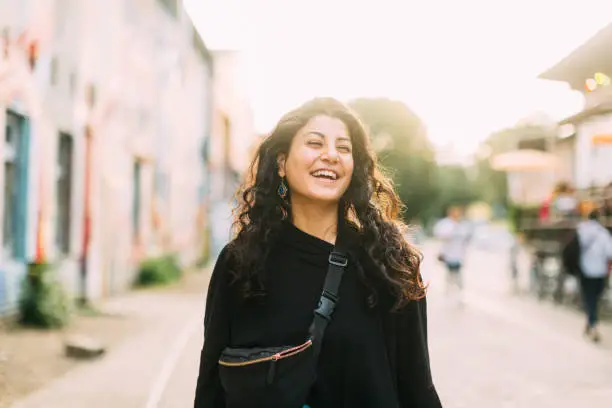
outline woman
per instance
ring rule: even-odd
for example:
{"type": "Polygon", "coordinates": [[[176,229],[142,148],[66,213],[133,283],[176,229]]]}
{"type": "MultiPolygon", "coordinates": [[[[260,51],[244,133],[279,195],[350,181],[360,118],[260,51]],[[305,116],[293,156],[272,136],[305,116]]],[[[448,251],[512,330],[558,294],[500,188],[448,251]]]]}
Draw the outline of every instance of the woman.
{"type": "Polygon", "coordinates": [[[227,392],[221,384],[219,359],[225,347],[268,347],[300,343],[308,332],[327,271],[330,254],[338,236],[346,241],[350,260],[340,284],[339,301],[323,340],[316,368],[316,379],[305,402],[312,408],[337,407],[412,407],[417,408],[442,407],[431,379],[427,340],[425,291],[419,273],[421,255],[405,241],[398,215],[400,202],[389,180],[380,173],[365,129],[356,116],[342,103],[330,98],[317,98],[285,115],[268,138],[260,146],[240,198],[236,221],[237,235],[221,252],[211,278],[204,321],[205,337],[196,392],[195,407],[226,407],[227,392]]]}

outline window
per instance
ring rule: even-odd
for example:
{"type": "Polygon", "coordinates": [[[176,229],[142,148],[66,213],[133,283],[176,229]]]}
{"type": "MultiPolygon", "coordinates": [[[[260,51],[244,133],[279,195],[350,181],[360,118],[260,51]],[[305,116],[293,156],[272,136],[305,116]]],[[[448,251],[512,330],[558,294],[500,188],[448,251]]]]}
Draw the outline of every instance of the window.
{"type": "Polygon", "coordinates": [[[534,139],[522,140],[518,142],[518,149],[527,149],[543,151],[547,151],[547,145],[546,140],[542,138],[543,139],[534,139]]]}
{"type": "Polygon", "coordinates": [[[6,123],[4,141],[4,181],[3,198],[4,202],[3,221],[3,244],[6,255],[13,257],[17,255],[17,248],[19,240],[19,221],[21,221],[20,212],[21,175],[22,165],[20,159],[22,136],[23,118],[11,112],[7,112],[6,117],[6,123]]]}
{"type": "Polygon", "coordinates": [[[69,77],[69,81],[70,95],[73,96],[74,96],[76,90],[77,82],[76,72],[71,72],[69,77]]]}
{"type": "Polygon", "coordinates": [[[58,81],[58,61],[56,57],[51,58],[50,69],[50,84],[53,85],[57,85],[58,81]]]}
{"type": "Polygon", "coordinates": [[[166,11],[174,17],[177,17],[179,8],[178,7],[178,0],[157,0],[157,1],[165,10],[166,11]]]}
{"type": "Polygon", "coordinates": [[[73,139],[70,134],[60,133],[59,138],[57,162],[56,200],[57,212],[55,241],[58,249],[62,254],[68,254],[70,250],[71,210],[72,184],[73,139]]]}
{"type": "Polygon", "coordinates": [[[86,97],[87,105],[90,109],[91,108],[95,107],[97,100],[97,87],[93,84],[88,84],[88,85],[86,89],[86,97]]]}
{"type": "Polygon", "coordinates": [[[2,52],[3,58],[8,58],[9,54],[10,34],[10,30],[7,26],[2,29],[2,35],[1,33],[2,41],[2,52]]]}
{"type": "Polygon", "coordinates": [[[141,198],[142,170],[142,164],[139,159],[135,159],[133,166],[133,190],[132,213],[132,219],[133,237],[136,242],[139,238],[140,234],[141,221],[140,223],[141,215],[141,198]]]}

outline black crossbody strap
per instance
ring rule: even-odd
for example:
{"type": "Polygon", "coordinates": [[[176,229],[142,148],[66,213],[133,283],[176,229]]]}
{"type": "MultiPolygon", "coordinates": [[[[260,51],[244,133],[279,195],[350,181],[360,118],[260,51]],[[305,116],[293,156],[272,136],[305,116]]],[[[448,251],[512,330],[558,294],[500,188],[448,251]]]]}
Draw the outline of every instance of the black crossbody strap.
{"type": "Polygon", "coordinates": [[[314,317],[309,331],[313,342],[313,349],[315,359],[319,355],[325,331],[331,319],[336,306],[339,300],[338,294],[343,275],[348,264],[348,256],[347,251],[340,245],[340,233],[334,248],[329,257],[328,271],[326,276],[322,293],[317,308],[314,312],[314,317]]]}

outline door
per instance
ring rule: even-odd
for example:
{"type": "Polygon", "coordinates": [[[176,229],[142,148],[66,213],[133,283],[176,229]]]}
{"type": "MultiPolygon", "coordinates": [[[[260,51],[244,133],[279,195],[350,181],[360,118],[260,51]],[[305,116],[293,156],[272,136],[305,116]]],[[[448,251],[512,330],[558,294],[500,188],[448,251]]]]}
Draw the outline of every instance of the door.
{"type": "Polygon", "coordinates": [[[3,225],[2,238],[4,254],[9,258],[16,259],[25,259],[26,239],[25,235],[27,218],[28,144],[29,139],[27,121],[24,117],[7,110],[4,140],[4,157],[3,164],[4,175],[3,198],[4,202],[3,213],[3,225]]]}
{"type": "Polygon", "coordinates": [[[16,309],[20,295],[22,284],[26,271],[26,230],[27,214],[28,156],[29,128],[27,119],[11,111],[7,111],[4,131],[2,154],[2,171],[4,175],[2,189],[3,210],[2,217],[2,249],[0,268],[0,315],[12,312],[16,309]]]}

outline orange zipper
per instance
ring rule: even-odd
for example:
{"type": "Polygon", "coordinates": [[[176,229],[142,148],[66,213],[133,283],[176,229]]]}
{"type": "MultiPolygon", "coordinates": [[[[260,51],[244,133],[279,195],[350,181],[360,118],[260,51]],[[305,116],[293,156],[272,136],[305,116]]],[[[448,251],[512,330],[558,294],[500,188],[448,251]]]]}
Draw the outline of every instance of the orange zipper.
{"type": "Polygon", "coordinates": [[[309,340],[303,344],[286,350],[268,357],[261,358],[249,361],[243,362],[228,362],[220,360],[217,362],[221,365],[229,367],[236,367],[249,365],[263,362],[268,361],[277,361],[286,358],[290,357],[303,351],[307,349],[312,346],[312,340],[309,340]]]}

